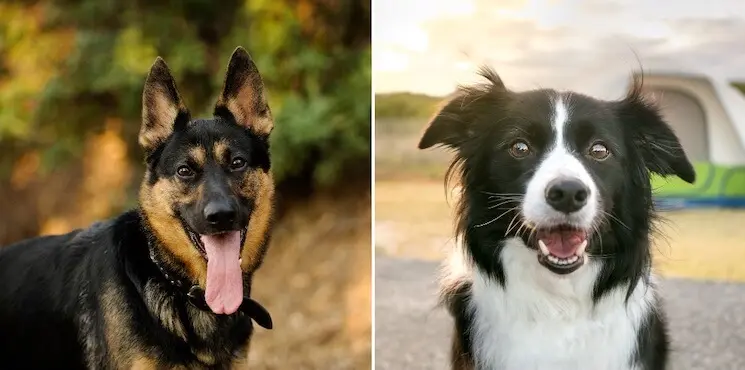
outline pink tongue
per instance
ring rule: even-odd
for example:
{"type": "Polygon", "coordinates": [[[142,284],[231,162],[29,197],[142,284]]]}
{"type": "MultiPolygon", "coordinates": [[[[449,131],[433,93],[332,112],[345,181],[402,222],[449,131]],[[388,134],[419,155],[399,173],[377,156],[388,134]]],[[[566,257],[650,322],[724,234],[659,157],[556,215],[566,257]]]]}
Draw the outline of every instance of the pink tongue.
{"type": "Polygon", "coordinates": [[[556,230],[558,231],[545,232],[538,235],[538,236],[544,243],[552,255],[562,258],[567,258],[574,255],[582,242],[587,238],[583,232],[576,230],[556,230]]]}
{"type": "Polygon", "coordinates": [[[205,249],[208,261],[207,266],[207,276],[205,298],[207,304],[215,314],[231,314],[237,311],[242,302],[243,296],[243,288],[242,273],[240,265],[240,245],[241,239],[240,232],[236,231],[217,235],[201,235],[200,237],[205,249]]]}

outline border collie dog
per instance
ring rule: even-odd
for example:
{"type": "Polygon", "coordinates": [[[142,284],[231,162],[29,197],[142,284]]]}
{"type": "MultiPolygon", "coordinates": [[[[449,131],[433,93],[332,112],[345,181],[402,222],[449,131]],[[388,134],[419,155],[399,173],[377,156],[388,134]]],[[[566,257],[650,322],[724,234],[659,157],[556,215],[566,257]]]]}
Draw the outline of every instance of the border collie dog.
{"type": "Polygon", "coordinates": [[[454,149],[455,157],[446,177],[461,184],[456,230],[464,248],[460,269],[451,267],[448,278],[443,280],[442,300],[455,320],[452,357],[452,369],[509,370],[646,370],[666,368],[668,343],[664,317],[651,272],[650,239],[655,218],[649,174],[674,175],[692,184],[696,174],[671,127],[665,122],[655,105],[642,96],[641,78],[636,78],[625,98],[608,102],[577,93],[543,89],[520,92],[508,90],[494,70],[484,67],[480,74],[487,79],[483,84],[461,87],[455,97],[445,104],[429,124],[419,143],[420,150],[438,145],[454,149]]]}

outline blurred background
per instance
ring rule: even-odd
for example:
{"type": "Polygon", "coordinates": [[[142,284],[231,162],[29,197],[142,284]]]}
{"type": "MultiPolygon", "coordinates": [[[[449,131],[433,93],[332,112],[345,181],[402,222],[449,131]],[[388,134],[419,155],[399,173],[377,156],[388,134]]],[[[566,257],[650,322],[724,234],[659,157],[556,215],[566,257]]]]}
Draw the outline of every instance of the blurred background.
{"type": "Polygon", "coordinates": [[[431,116],[457,85],[479,81],[476,72],[483,63],[496,69],[509,89],[522,90],[542,87],[575,91],[606,99],[622,98],[633,74],[644,70],[645,92],[658,102],[666,119],[674,128],[697,171],[697,182],[691,186],[676,178],[652,180],[657,202],[662,213],[661,232],[654,240],[654,266],[663,275],[663,295],[669,305],[675,351],[673,369],[745,369],[745,356],[737,349],[745,344],[745,336],[739,329],[745,321],[741,308],[745,298],[745,186],[745,12],[741,0],[680,1],[676,0],[475,0],[451,1],[429,0],[376,0],[373,19],[375,95],[375,147],[376,369],[446,369],[450,322],[444,311],[435,309],[437,265],[453,248],[453,205],[456,199],[442,184],[452,154],[444,149],[417,150],[417,144],[431,116]]]}
{"type": "Polygon", "coordinates": [[[272,331],[257,331],[251,346],[251,369],[330,369],[369,368],[371,359],[370,148],[371,92],[370,1],[361,0],[248,0],[167,2],[96,0],[0,1],[0,245],[39,235],[65,232],[136,206],[136,194],[143,171],[143,159],[137,144],[143,82],[156,56],[162,56],[171,68],[183,98],[194,116],[210,115],[231,53],[237,45],[246,46],[262,73],[276,121],[272,139],[273,170],[279,187],[280,205],[279,220],[266,261],[255,281],[254,295],[271,311],[277,327],[272,331]]]}
{"type": "Polygon", "coordinates": [[[383,0],[376,1],[374,47],[376,154],[376,250],[381,253],[438,259],[449,249],[452,235],[450,208],[445,200],[442,179],[451,154],[441,149],[420,151],[415,147],[430,117],[457,85],[478,81],[477,70],[482,63],[495,68],[509,88],[520,90],[542,87],[571,90],[607,99],[622,98],[633,74],[643,68],[647,95],[656,99],[669,123],[674,127],[697,171],[697,182],[692,186],[676,178],[654,178],[656,198],[668,221],[664,223],[666,239],[660,239],[658,265],[664,272],[680,276],[745,279],[745,249],[737,244],[745,235],[740,225],[745,222],[745,41],[745,12],[738,0],[717,0],[708,2],[583,0],[508,0],[502,1],[472,0],[457,2],[414,0],[403,1],[383,0]],[[713,243],[717,248],[699,248],[713,243]]]}

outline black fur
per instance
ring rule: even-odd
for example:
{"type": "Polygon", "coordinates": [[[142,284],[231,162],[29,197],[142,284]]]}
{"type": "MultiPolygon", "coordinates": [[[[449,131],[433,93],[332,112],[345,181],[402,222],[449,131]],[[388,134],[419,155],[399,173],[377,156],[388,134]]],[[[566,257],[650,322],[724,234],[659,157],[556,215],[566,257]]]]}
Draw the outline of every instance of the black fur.
{"type": "MultiPolygon", "coordinates": [[[[125,295],[121,297],[127,306],[120,308],[132,314],[131,323],[120,323],[135,328],[135,340],[151,348],[154,355],[174,364],[191,364],[198,363],[190,347],[221,348],[224,354],[243,351],[252,331],[251,319],[247,317],[221,317],[212,338],[207,343],[201,343],[187,324],[187,330],[192,340],[190,346],[161,327],[145,306],[142,296],[146,281],[156,281],[161,288],[173,294],[179,316],[184,320],[187,300],[167,281],[148,257],[147,243],[148,233],[138,212],[133,210],[109,221],[98,224],[86,230],[76,230],[64,235],[31,239],[11,245],[0,250],[0,280],[3,288],[0,299],[0,356],[3,360],[3,368],[34,369],[86,369],[79,321],[83,312],[91,312],[92,340],[104,347],[106,329],[101,319],[102,309],[99,300],[104,283],[121,286],[125,295]]],[[[95,360],[95,368],[109,368],[107,349],[103,348],[95,360]]],[[[225,356],[224,361],[230,361],[231,357],[225,356]]]]}
{"type": "MultiPolygon", "coordinates": [[[[550,126],[551,109],[550,98],[558,93],[547,89],[516,92],[508,90],[494,71],[485,67],[480,74],[488,80],[483,84],[462,87],[431,121],[419,144],[420,150],[438,145],[453,149],[455,155],[445,181],[457,181],[462,187],[456,218],[456,231],[466,248],[466,258],[502,285],[506,284],[504,267],[500,257],[504,239],[520,236],[527,246],[536,245],[532,235],[512,224],[521,218],[515,199],[494,207],[494,194],[523,194],[555,133],[550,126]],[[537,151],[533,156],[517,160],[508,154],[509,147],[518,138],[526,138],[537,151]]],[[[651,265],[650,240],[655,216],[650,183],[650,172],[666,175],[676,175],[688,182],[694,182],[695,174],[675,135],[653,105],[644,100],[641,93],[641,80],[637,79],[624,99],[617,101],[605,101],[575,93],[571,94],[571,121],[565,132],[578,159],[587,168],[598,187],[606,216],[589,239],[588,254],[602,257],[602,270],[594,286],[593,299],[596,303],[603,295],[619,285],[628,284],[633,287],[638,280],[648,278],[651,265]],[[595,138],[601,138],[614,155],[601,163],[580,155],[595,138]]],[[[647,369],[663,369],[668,346],[663,317],[656,311],[639,331],[638,361],[647,369]]],[[[445,287],[443,298],[455,320],[456,336],[460,337],[463,353],[453,353],[454,357],[471,356],[467,331],[471,319],[463,307],[468,298],[468,286],[445,287]]]]}
{"type": "MultiPolygon", "coordinates": [[[[228,369],[234,361],[245,359],[254,321],[268,329],[273,325],[268,313],[250,297],[253,272],[261,265],[270,238],[274,185],[271,181],[268,134],[254,131],[246,122],[237,122],[232,115],[217,115],[213,118],[191,120],[164,62],[159,58],[152,68],[143,96],[143,124],[140,141],[145,153],[147,172],[143,182],[139,207],[109,220],[63,235],[32,238],[0,249],[0,367],[11,369],[108,369],[134,366],[228,369]],[[247,233],[253,232],[250,252],[251,265],[242,269],[244,301],[239,310],[229,315],[213,313],[205,304],[198,278],[189,275],[188,263],[200,266],[207,260],[182,261],[173,252],[199,250],[199,237],[175,239],[177,235],[215,234],[240,230],[244,242],[247,233]],[[205,221],[207,205],[215,202],[230,204],[236,216],[226,221],[205,221]],[[178,175],[179,167],[193,168],[193,176],[178,175]],[[176,226],[155,232],[156,218],[163,224],[176,226]],[[267,226],[250,231],[249,224],[267,226]],[[160,239],[172,233],[170,242],[160,239]],[[160,194],[153,190],[160,183],[160,194]],[[258,202],[265,206],[256,210],[258,202]]],[[[254,63],[240,47],[233,55],[243,62],[239,67],[247,68],[254,63]]],[[[247,72],[255,86],[258,72],[254,66],[247,72]]],[[[235,83],[229,78],[226,83],[236,90],[235,83]]]]}

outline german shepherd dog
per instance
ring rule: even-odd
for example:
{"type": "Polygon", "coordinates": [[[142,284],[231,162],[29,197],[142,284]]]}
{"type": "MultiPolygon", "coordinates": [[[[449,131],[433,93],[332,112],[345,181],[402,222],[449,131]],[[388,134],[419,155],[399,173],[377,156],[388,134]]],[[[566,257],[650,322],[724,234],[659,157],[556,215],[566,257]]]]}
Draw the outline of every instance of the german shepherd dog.
{"type": "Polygon", "coordinates": [[[695,171],[675,134],[654,103],[643,97],[641,76],[636,78],[626,96],[619,100],[602,100],[575,92],[546,89],[514,91],[507,88],[495,71],[485,67],[481,72],[485,83],[462,87],[431,121],[418,145],[422,150],[439,144],[456,152],[448,174],[462,185],[456,221],[458,234],[462,239],[464,254],[456,253],[442,284],[441,296],[455,323],[451,354],[452,370],[538,370],[660,370],[666,367],[669,352],[667,324],[651,269],[650,240],[656,218],[649,175],[676,176],[689,183],[695,182],[695,171]]]}
{"type": "Polygon", "coordinates": [[[139,193],[139,207],[107,221],[63,235],[39,237],[22,241],[0,250],[0,367],[31,369],[162,369],[225,369],[245,362],[254,322],[270,330],[273,323],[267,311],[250,297],[253,273],[260,266],[266,252],[274,206],[274,184],[270,171],[269,136],[274,124],[259,71],[247,52],[238,46],[230,59],[224,85],[214,109],[213,119],[192,119],[178,92],[174,80],[164,60],[157,57],[146,80],[143,93],[142,124],[139,136],[147,167],[139,193]]]}

